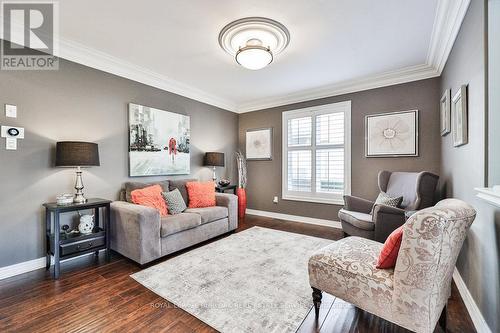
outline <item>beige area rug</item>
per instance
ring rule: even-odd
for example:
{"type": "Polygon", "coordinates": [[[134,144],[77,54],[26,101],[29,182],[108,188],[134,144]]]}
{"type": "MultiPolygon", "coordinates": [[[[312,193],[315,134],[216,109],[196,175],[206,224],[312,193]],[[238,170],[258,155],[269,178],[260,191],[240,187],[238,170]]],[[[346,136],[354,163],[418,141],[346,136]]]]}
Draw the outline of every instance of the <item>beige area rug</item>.
{"type": "Polygon", "coordinates": [[[134,274],[130,276],[152,291],[216,329],[222,332],[232,333],[237,332],[295,332],[307,314],[312,304],[311,290],[308,278],[308,259],[314,251],[331,243],[332,241],[318,238],[264,228],[255,227],[191,251],[134,274]]]}

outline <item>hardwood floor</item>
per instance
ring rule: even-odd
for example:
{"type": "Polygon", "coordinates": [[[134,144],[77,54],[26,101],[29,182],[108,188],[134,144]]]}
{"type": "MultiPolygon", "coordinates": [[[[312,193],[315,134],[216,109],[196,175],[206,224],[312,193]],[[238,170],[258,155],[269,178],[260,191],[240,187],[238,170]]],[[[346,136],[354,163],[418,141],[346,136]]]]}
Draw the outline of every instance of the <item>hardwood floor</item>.
{"type": "MultiPolygon", "coordinates": [[[[110,263],[105,262],[102,255],[98,258],[91,256],[81,258],[62,264],[62,274],[59,280],[53,281],[48,273],[43,269],[0,281],[0,332],[171,332],[175,333],[192,332],[217,332],[211,327],[153,293],[129,277],[130,274],[143,269],[134,263],[114,253],[110,263]]],[[[315,320],[314,311],[310,311],[297,332],[407,332],[408,331],[359,309],[341,300],[324,294],[319,320],[315,320]]],[[[237,232],[256,226],[260,226],[335,240],[342,237],[341,230],[324,227],[253,216],[248,216],[241,222],[237,232]]],[[[448,307],[448,332],[475,332],[471,320],[454,284],[448,307]]],[[[173,257],[173,255],[149,265],[150,266],[173,257]]],[[[443,332],[438,326],[435,332],[443,332]]]]}

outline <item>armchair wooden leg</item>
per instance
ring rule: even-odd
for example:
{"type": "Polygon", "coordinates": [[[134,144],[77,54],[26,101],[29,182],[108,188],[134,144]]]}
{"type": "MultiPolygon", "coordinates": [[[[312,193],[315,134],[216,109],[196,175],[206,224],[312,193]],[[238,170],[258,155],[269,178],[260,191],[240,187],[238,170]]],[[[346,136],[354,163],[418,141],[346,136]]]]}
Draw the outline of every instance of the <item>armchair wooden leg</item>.
{"type": "Polygon", "coordinates": [[[313,293],[312,291],[313,302],[315,310],[315,317],[318,318],[319,314],[319,310],[321,305],[322,293],[319,289],[312,287],[313,293]]]}
{"type": "Polygon", "coordinates": [[[444,332],[446,332],[447,322],[447,305],[445,305],[439,319],[439,324],[442,328],[444,332]]]}

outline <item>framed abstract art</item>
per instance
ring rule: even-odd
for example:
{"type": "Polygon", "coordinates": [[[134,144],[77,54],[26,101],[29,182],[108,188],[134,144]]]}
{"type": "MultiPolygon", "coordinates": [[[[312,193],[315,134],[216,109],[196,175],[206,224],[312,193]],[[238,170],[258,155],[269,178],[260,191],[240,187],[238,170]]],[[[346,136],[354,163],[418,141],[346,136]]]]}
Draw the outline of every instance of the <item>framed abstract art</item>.
{"type": "Polygon", "coordinates": [[[418,156],[418,110],[405,111],[368,115],[365,118],[365,157],[391,157],[418,156]]]}
{"type": "Polygon", "coordinates": [[[246,131],[246,160],[272,160],[273,128],[263,128],[261,129],[252,129],[246,131]]]}
{"type": "Polygon", "coordinates": [[[463,84],[454,96],[452,100],[452,126],[453,142],[454,148],[468,143],[468,121],[467,98],[467,86],[463,84]]]}
{"type": "Polygon", "coordinates": [[[185,115],[175,113],[140,105],[129,103],[129,175],[132,177],[141,176],[184,175],[190,173],[190,117],[185,115]]]}
{"type": "Polygon", "coordinates": [[[447,89],[441,98],[440,103],[440,131],[442,136],[444,136],[449,133],[450,133],[451,129],[451,110],[450,112],[451,104],[451,90],[447,89]]]}

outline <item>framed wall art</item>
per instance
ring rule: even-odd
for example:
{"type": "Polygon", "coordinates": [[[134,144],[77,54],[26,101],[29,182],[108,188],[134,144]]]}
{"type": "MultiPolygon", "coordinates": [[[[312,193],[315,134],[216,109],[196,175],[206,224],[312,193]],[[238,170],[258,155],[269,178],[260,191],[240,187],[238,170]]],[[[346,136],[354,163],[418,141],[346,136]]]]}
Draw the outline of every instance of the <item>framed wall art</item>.
{"type": "Polygon", "coordinates": [[[441,98],[440,103],[440,131],[442,136],[444,136],[448,134],[451,130],[451,90],[447,89],[441,98]]]}
{"type": "Polygon", "coordinates": [[[467,85],[462,85],[458,92],[454,96],[452,100],[452,126],[453,142],[454,148],[468,143],[468,129],[467,90],[467,85]]]}
{"type": "Polygon", "coordinates": [[[405,111],[368,115],[365,118],[365,153],[366,157],[391,157],[414,156],[418,156],[418,110],[405,111]]]}
{"type": "Polygon", "coordinates": [[[261,129],[252,129],[246,131],[246,160],[272,160],[273,134],[273,128],[263,128],[261,129]]]}
{"type": "Polygon", "coordinates": [[[170,112],[136,104],[129,103],[129,173],[130,177],[145,176],[176,175],[184,175],[190,173],[190,117],[185,115],[170,112]]]}

